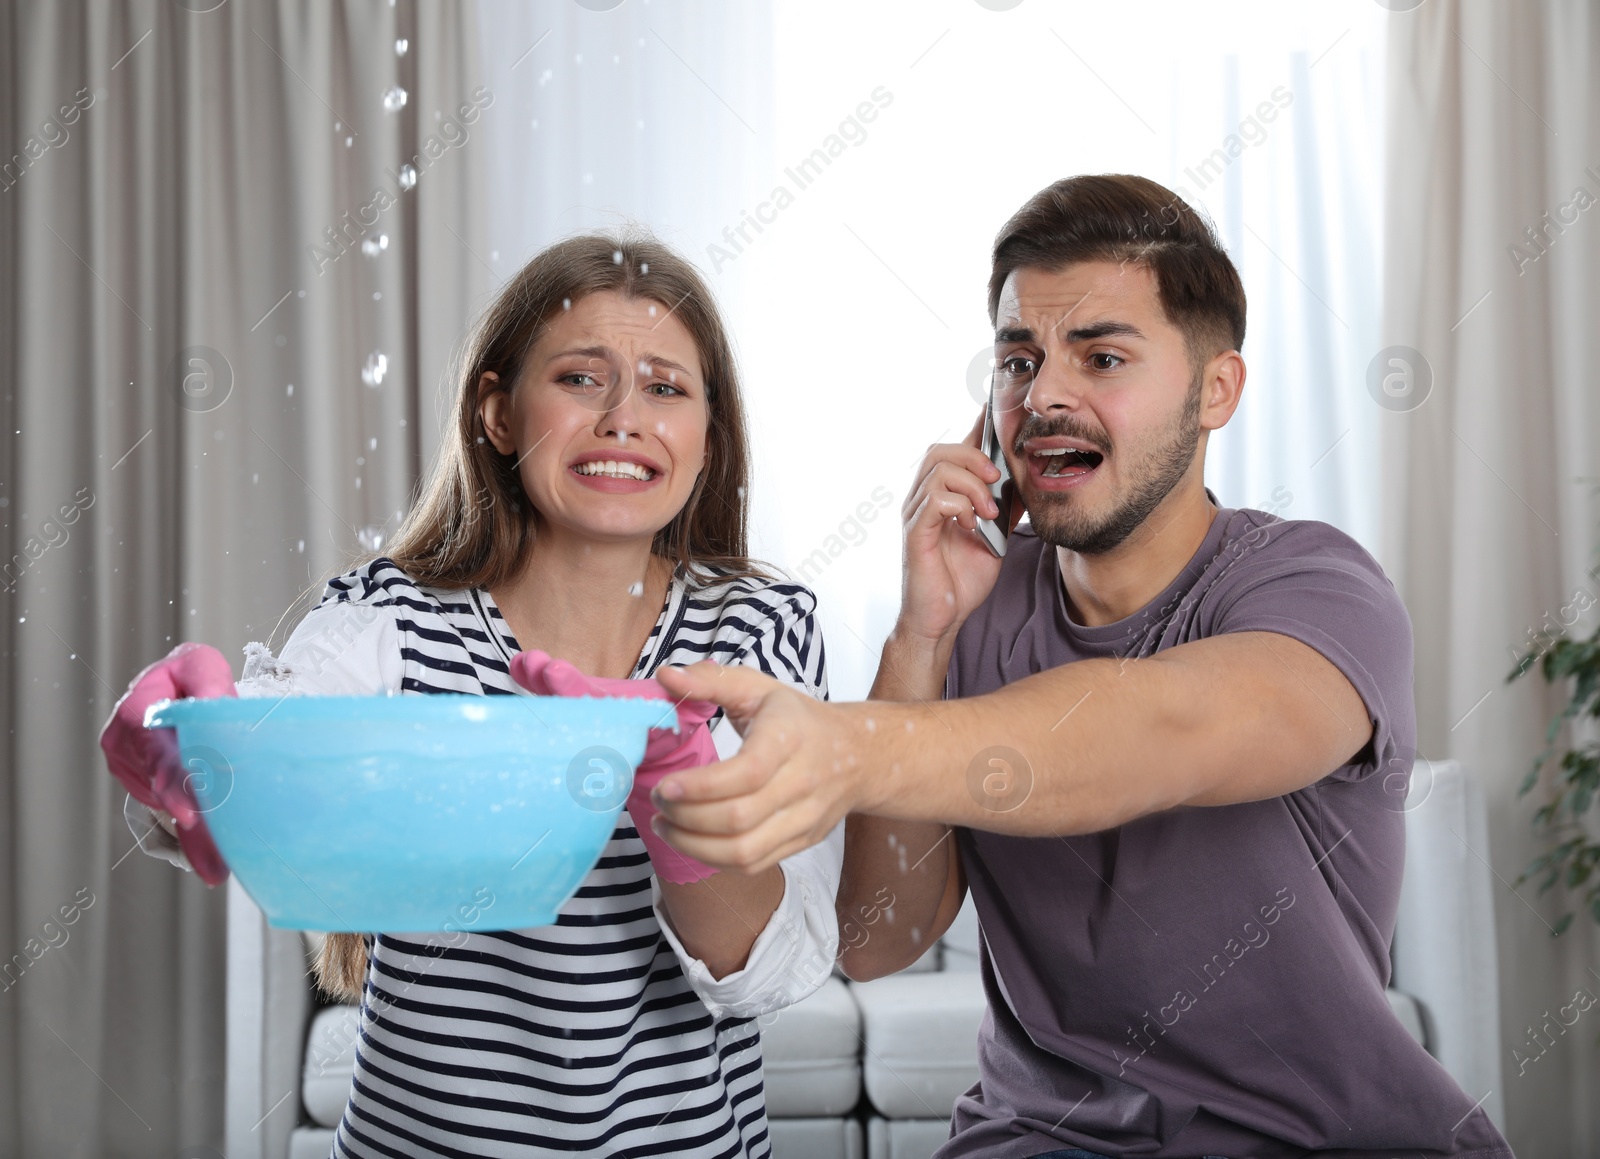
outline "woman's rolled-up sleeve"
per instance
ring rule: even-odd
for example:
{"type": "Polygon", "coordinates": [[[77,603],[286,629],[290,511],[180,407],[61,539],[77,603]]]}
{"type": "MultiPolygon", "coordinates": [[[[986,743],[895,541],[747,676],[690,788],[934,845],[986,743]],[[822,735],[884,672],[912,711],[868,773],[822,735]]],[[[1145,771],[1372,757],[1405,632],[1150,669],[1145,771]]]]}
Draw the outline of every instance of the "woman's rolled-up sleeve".
{"type": "MultiPolygon", "coordinates": [[[[751,947],[744,968],[715,979],[703,962],[688,954],[672,929],[663,905],[659,883],[652,879],[656,916],[690,984],[714,1017],[758,1017],[794,1004],[820,987],[833,970],[840,942],[835,904],[844,853],[843,821],[821,842],[779,862],[785,880],[782,899],[751,947]]],[[[823,645],[815,616],[816,597],[802,586],[786,584],[767,589],[756,599],[729,605],[735,612],[724,621],[758,624],[724,662],[743,664],[766,673],[821,701],[828,698],[823,645]]],[[[742,740],[726,718],[719,718],[711,734],[721,760],[737,752],[742,740]]]]}

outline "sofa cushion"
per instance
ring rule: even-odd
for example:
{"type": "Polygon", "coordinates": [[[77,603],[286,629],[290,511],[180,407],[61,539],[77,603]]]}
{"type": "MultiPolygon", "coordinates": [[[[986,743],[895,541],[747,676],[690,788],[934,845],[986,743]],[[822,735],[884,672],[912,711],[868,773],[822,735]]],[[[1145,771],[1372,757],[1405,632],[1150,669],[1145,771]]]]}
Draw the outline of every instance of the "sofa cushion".
{"type": "Polygon", "coordinates": [[[769,1118],[768,1123],[772,1159],[865,1159],[861,1124],[853,1118],[769,1118]]]}
{"type": "Polygon", "coordinates": [[[302,1076],[302,1100],[313,1121],[323,1127],[332,1128],[337,1126],[350,1095],[359,1026],[359,1007],[347,1005],[325,1007],[314,1016],[307,1039],[302,1076]]]}
{"type": "Polygon", "coordinates": [[[950,1123],[944,1120],[919,1119],[888,1120],[875,1115],[868,1119],[867,1138],[867,1159],[926,1159],[949,1139],[950,1123]]]}
{"type": "Polygon", "coordinates": [[[290,1135],[287,1159],[328,1159],[332,1152],[335,1130],[323,1127],[298,1127],[290,1135]]]}
{"type": "Polygon", "coordinates": [[[986,1007],[980,976],[967,971],[919,974],[899,974],[851,987],[861,1011],[865,1038],[863,1064],[865,1088],[875,1108],[888,1119],[949,1119],[955,1099],[978,1081],[976,1038],[986,1007]]]}
{"type": "Polygon", "coordinates": [[[857,1104],[861,1082],[860,1053],[861,1049],[860,1014],[847,984],[830,976],[816,992],[790,1007],[761,1019],[767,1105],[769,1117],[811,1117],[846,1114],[857,1104]]]}

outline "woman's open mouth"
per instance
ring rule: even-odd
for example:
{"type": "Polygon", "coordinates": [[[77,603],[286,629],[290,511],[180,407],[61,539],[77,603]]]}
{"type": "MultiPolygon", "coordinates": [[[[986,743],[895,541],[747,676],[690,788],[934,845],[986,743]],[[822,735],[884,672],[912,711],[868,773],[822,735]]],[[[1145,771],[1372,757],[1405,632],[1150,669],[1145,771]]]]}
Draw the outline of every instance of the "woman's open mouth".
{"type": "Polygon", "coordinates": [[[573,470],[580,475],[635,479],[642,481],[647,481],[654,478],[656,473],[644,465],[626,461],[598,460],[574,465],[573,470]]]}
{"type": "Polygon", "coordinates": [[[652,462],[643,461],[643,457],[624,452],[621,456],[611,457],[602,454],[593,454],[569,465],[568,469],[584,487],[614,494],[637,492],[652,488],[664,475],[652,462]]]}

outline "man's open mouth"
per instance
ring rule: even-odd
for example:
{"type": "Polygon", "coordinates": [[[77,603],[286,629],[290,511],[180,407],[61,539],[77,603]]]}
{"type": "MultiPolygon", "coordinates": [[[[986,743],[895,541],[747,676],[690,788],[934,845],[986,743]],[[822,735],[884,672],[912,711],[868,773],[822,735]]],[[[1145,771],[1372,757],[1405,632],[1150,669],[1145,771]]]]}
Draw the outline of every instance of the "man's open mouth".
{"type": "Polygon", "coordinates": [[[1069,448],[1052,448],[1032,453],[1042,464],[1040,474],[1044,477],[1059,477],[1086,474],[1100,465],[1104,456],[1099,452],[1069,448]]]}

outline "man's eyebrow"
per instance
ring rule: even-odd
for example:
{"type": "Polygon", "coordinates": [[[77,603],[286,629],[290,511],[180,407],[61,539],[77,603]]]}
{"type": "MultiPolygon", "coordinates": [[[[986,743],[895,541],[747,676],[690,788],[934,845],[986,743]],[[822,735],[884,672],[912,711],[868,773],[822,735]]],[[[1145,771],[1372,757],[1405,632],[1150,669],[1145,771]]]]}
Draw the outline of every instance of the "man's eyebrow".
{"type": "Polygon", "coordinates": [[[1008,327],[996,330],[994,341],[996,345],[1015,342],[1035,342],[1035,333],[1028,327],[1008,327]]]}
{"type": "Polygon", "coordinates": [[[1065,334],[1064,341],[1069,345],[1111,336],[1124,336],[1142,339],[1146,337],[1141,331],[1129,323],[1114,321],[1106,321],[1072,329],[1065,334]]]}

